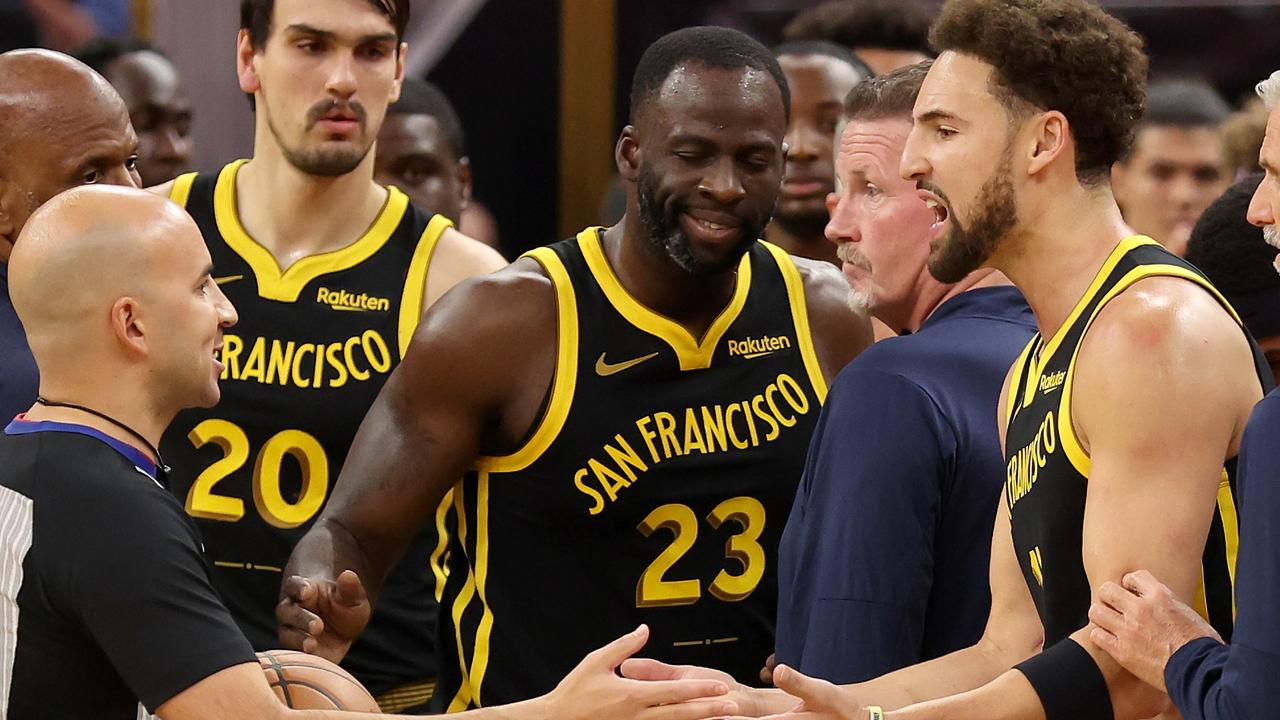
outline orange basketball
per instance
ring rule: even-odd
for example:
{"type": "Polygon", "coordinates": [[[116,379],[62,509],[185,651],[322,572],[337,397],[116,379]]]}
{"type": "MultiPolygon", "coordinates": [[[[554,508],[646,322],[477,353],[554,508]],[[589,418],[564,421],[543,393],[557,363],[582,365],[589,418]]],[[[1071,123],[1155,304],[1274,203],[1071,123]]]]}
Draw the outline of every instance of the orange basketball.
{"type": "Polygon", "coordinates": [[[257,653],[257,657],[275,694],[286,706],[296,709],[324,709],[379,713],[379,708],[375,700],[357,680],[340,667],[320,657],[300,652],[284,650],[274,650],[257,653]]]}

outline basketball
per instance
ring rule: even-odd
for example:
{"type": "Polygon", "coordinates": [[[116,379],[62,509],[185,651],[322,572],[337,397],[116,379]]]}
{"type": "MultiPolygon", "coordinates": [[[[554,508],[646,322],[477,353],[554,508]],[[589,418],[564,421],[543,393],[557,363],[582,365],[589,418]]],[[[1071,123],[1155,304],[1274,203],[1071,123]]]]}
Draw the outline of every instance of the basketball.
{"type": "Polygon", "coordinates": [[[300,652],[283,650],[271,650],[256,654],[269,684],[278,698],[287,706],[294,709],[324,709],[379,713],[380,709],[375,700],[355,678],[338,666],[320,657],[300,652]]]}

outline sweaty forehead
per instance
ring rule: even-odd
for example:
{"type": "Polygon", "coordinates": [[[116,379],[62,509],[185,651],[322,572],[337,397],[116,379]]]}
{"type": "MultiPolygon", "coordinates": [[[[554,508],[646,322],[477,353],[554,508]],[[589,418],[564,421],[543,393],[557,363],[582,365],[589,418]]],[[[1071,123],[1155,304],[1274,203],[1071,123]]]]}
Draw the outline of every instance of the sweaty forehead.
{"type": "Polygon", "coordinates": [[[837,162],[840,173],[865,172],[870,169],[879,170],[893,176],[897,176],[897,168],[911,128],[911,121],[906,116],[895,118],[884,118],[873,120],[850,120],[840,139],[837,162]]]}
{"type": "Polygon", "coordinates": [[[714,68],[693,63],[676,67],[648,103],[649,107],[644,114],[656,130],[707,125],[720,129],[755,130],[783,137],[786,127],[786,113],[779,86],[768,72],[747,68],[714,68]]]}

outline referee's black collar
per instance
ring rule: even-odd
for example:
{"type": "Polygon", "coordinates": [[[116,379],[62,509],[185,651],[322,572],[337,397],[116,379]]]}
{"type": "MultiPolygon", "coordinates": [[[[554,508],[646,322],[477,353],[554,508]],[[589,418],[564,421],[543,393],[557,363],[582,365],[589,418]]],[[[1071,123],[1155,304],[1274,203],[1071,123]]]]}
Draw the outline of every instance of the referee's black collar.
{"type": "Polygon", "coordinates": [[[6,435],[20,435],[44,432],[60,432],[84,435],[98,440],[106,444],[122,456],[138,470],[160,486],[166,487],[159,474],[156,463],[139,449],[91,427],[79,424],[53,421],[27,421],[20,415],[7,426],[4,431],[6,435]]]}

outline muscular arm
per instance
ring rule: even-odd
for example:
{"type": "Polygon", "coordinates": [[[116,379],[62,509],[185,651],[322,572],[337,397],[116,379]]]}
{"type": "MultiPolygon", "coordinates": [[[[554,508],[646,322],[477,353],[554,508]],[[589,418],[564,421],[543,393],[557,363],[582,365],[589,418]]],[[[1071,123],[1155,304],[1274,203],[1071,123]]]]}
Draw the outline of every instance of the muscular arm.
{"type": "Polygon", "coordinates": [[[845,365],[875,341],[870,320],[863,310],[854,312],[848,301],[848,284],[838,270],[828,263],[792,257],[801,275],[804,285],[811,332],[819,362],[829,384],[845,365]]]}
{"type": "MultiPolygon", "coordinates": [[[[1248,410],[1260,395],[1247,345],[1238,328],[1207,294],[1184,281],[1158,278],[1141,281],[1106,307],[1082,345],[1074,382],[1072,420],[1092,459],[1084,522],[1083,553],[1086,572],[1094,591],[1106,581],[1118,581],[1125,573],[1145,567],[1161,574],[1180,597],[1191,598],[1200,572],[1203,549],[1213,511],[1224,459],[1233,454],[1248,410]]],[[[926,718],[1037,720],[1045,715],[1037,695],[1022,674],[1013,670],[980,689],[891,713],[895,720],[926,718]]],[[[1166,698],[1128,673],[1093,644],[1085,627],[1070,636],[1092,656],[1107,682],[1116,719],[1143,718],[1160,713],[1166,698]]]]}
{"type": "MultiPolygon", "coordinates": [[[[443,495],[460,479],[478,455],[511,452],[531,427],[553,371],[556,338],[555,297],[551,283],[529,259],[493,275],[466,280],[435,305],[422,321],[404,358],[388,380],[360,427],[326,510],[296,547],[285,570],[286,588],[292,575],[322,581],[333,580],[344,569],[354,570],[372,596],[411,538],[432,516],[443,495]]],[[[307,618],[298,628],[306,629],[312,618],[307,618]]]]}

